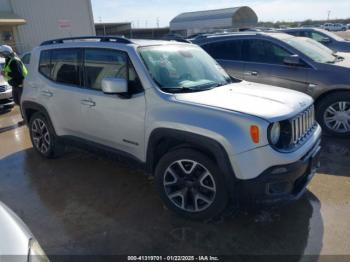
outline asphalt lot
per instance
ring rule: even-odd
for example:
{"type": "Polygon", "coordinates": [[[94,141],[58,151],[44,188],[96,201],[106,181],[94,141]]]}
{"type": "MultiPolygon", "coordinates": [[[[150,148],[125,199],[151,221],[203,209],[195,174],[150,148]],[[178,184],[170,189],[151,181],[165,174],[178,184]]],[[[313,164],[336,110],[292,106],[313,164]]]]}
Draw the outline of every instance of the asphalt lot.
{"type": "Polygon", "coordinates": [[[300,201],[277,209],[269,209],[239,213],[214,222],[192,222],[178,217],[164,208],[153,187],[152,182],[130,163],[113,156],[101,155],[70,148],[64,157],[54,160],[44,160],[33,151],[26,126],[16,126],[21,118],[17,109],[9,113],[0,114],[0,199],[16,212],[24,221],[36,236],[48,255],[79,254],[109,254],[138,255],[157,254],[161,255],[178,254],[210,254],[214,255],[249,254],[253,255],[270,254],[297,255],[293,260],[298,261],[301,255],[315,255],[307,261],[317,261],[320,255],[343,255],[350,254],[350,160],[350,141],[324,137],[323,141],[322,168],[309,186],[309,190],[300,201]]]}

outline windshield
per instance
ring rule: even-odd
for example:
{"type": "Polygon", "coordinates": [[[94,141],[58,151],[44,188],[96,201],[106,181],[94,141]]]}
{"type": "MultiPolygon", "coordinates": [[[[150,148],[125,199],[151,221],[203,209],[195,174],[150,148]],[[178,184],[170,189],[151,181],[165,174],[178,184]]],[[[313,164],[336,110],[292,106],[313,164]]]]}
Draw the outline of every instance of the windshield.
{"type": "Polygon", "coordinates": [[[322,33],[333,39],[337,41],[344,41],[345,39],[341,37],[334,33],[330,32],[326,30],[320,30],[322,33]]]}
{"type": "Polygon", "coordinates": [[[331,63],[335,62],[335,58],[330,51],[322,47],[321,47],[317,44],[315,44],[315,41],[311,39],[303,37],[294,37],[283,40],[287,43],[313,60],[316,62],[323,63],[331,63]]]}
{"type": "Polygon", "coordinates": [[[175,45],[166,45],[162,46],[153,46],[140,48],[140,54],[151,76],[163,91],[168,92],[185,92],[202,91],[227,84],[231,82],[230,78],[224,70],[218,65],[216,61],[200,48],[195,46],[175,45]]]}

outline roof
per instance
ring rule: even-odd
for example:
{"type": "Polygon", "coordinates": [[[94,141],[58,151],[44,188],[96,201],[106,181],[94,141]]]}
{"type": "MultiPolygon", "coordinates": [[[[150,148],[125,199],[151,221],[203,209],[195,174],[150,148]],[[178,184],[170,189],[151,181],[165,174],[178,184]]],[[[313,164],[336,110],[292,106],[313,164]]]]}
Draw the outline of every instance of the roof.
{"type": "Polygon", "coordinates": [[[20,17],[13,13],[9,12],[0,12],[0,25],[22,25],[26,23],[26,20],[20,17]]]}
{"type": "Polygon", "coordinates": [[[193,12],[183,13],[177,16],[170,22],[170,26],[171,30],[203,29],[208,28],[247,28],[256,26],[258,19],[256,14],[251,8],[246,6],[241,6],[243,7],[238,7],[222,9],[193,12]]]}
{"type": "Polygon", "coordinates": [[[206,36],[194,40],[193,42],[196,43],[202,44],[214,41],[227,40],[231,39],[232,37],[257,36],[270,37],[278,39],[283,41],[284,40],[291,38],[295,37],[294,36],[281,32],[252,32],[247,31],[243,32],[236,32],[221,34],[212,34],[204,35],[206,36]]]}

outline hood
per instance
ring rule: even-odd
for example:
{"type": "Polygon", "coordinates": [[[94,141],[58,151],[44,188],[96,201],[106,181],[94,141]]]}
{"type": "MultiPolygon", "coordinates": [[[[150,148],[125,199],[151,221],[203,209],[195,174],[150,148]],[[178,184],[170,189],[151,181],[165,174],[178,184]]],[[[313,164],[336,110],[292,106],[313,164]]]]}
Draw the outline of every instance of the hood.
{"type": "Polygon", "coordinates": [[[337,55],[342,57],[345,59],[342,61],[340,61],[332,65],[334,65],[339,66],[347,68],[350,68],[350,53],[342,52],[338,52],[337,55]]]}
{"type": "Polygon", "coordinates": [[[232,84],[207,91],[192,93],[176,94],[175,97],[178,101],[197,104],[212,107],[253,115],[267,120],[273,122],[288,119],[293,117],[307,108],[313,103],[313,99],[307,95],[293,90],[243,81],[241,82],[232,84]]]}
{"type": "Polygon", "coordinates": [[[342,41],[338,41],[336,47],[335,45],[335,49],[336,49],[340,52],[350,52],[350,41],[346,40],[342,41]]]}

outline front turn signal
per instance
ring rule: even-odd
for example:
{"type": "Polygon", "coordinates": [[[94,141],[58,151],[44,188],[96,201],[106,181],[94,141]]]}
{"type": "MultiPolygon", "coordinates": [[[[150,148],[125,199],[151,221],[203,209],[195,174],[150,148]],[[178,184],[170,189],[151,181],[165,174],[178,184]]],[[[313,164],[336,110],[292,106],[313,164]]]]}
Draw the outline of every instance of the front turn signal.
{"type": "Polygon", "coordinates": [[[255,144],[259,144],[260,142],[260,131],[258,126],[254,125],[253,124],[250,128],[250,133],[252,140],[255,144]]]}

